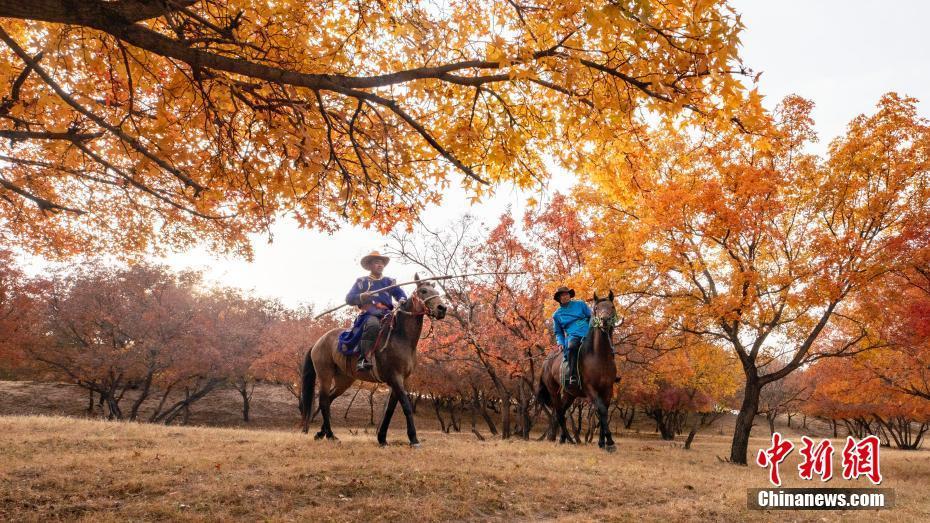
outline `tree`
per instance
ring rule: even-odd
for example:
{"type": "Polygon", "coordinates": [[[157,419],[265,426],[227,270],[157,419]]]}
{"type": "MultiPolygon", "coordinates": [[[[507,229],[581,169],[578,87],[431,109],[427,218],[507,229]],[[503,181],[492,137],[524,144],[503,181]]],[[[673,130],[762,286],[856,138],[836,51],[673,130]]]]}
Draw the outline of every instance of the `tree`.
{"type": "Polygon", "coordinates": [[[65,379],[99,396],[109,418],[137,420],[144,404],[151,399],[159,402],[148,417],[148,421],[170,423],[179,416],[188,414],[189,407],[224,382],[218,368],[222,358],[217,349],[214,333],[205,328],[205,318],[193,290],[200,280],[197,273],[171,274],[162,267],[140,265],[118,270],[99,265],[73,266],[54,280],[47,299],[47,308],[41,325],[46,337],[42,342],[30,348],[30,356],[50,369],[56,377],[65,379]],[[133,397],[128,413],[124,411],[122,400],[133,397]],[[171,397],[172,392],[183,392],[183,398],[171,397]]]}
{"type": "Polygon", "coordinates": [[[249,422],[250,407],[257,379],[253,366],[258,357],[261,341],[265,337],[265,332],[274,322],[281,306],[262,299],[243,296],[239,291],[228,288],[218,288],[203,298],[206,325],[222,355],[223,373],[227,383],[239,393],[242,401],[242,416],[245,423],[249,422]]]}
{"type": "Polygon", "coordinates": [[[41,335],[37,328],[41,314],[42,305],[41,296],[45,286],[43,281],[31,280],[14,264],[12,252],[0,248],[0,379],[21,376],[25,371],[28,360],[26,356],[28,349],[38,343],[41,335]]]}
{"type": "Polygon", "coordinates": [[[889,344],[882,350],[858,359],[857,363],[863,365],[890,387],[897,391],[930,402],[930,241],[927,241],[930,220],[925,220],[920,225],[925,231],[903,247],[909,252],[910,263],[887,278],[882,287],[869,295],[865,307],[869,325],[889,344]]]}
{"type": "Polygon", "coordinates": [[[597,210],[599,246],[587,269],[594,276],[627,294],[645,296],[665,304],[665,313],[679,330],[727,347],[739,358],[744,375],[744,392],[731,448],[730,461],[745,465],[749,438],[763,387],[782,379],[804,365],[824,357],[849,355],[883,344],[857,315],[856,301],[905,261],[901,250],[893,248],[907,239],[906,230],[924,211],[930,174],[925,160],[930,152],[930,127],[916,115],[915,100],[890,94],[883,96],[874,114],[853,119],[845,135],[831,143],[828,157],[822,161],[803,152],[805,144],[813,138],[810,101],[788,96],[774,113],[754,123],[752,134],[735,128],[728,132],[683,132],[668,129],[656,132],[648,142],[652,150],[620,151],[591,158],[591,191],[582,186],[580,198],[597,210]]]}
{"type": "Polygon", "coordinates": [[[689,432],[685,445],[689,448],[699,430],[716,421],[728,407],[739,386],[737,363],[733,357],[720,347],[706,342],[697,336],[676,336],[672,339],[659,339],[647,345],[634,345],[625,359],[638,364],[627,366],[628,370],[621,380],[627,382],[622,393],[625,400],[641,407],[644,413],[653,419],[662,439],[672,440],[687,427],[689,432]]]}
{"type": "Polygon", "coordinates": [[[849,433],[859,438],[872,434],[879,436],[884,445],[894,445],[902,449],[911,450],[919,448],[926,433],[930,428],[930,403],[923,399],[899,390],[886,381],[876,376],[862,360],[869,359],[880,352],[863,353],[839,365],[835,362],[818,362],[812,370],[816,377],[816,385],[812,400],[819,407],[829,404],[831,418],[843,421],[849,433]]]}
{"type": "Polygon", "coordinates": [[[424,5],[416,2],[164,0],[4,0],[0,2],[0,84],[9,86],[0,103],[0,162],[0,239],[49,255],[105,251],[131,254],[165,246],[181,248],[200,242],[248,255],[247,232],[266,231],[273,218],[288,212],[302,226],[329,230],[346,220],[388,231],[395,222],[410,222],[421,209],[438,201],[455,171],[476,199],[503,180],[524,188],[545,178],[544,155],[580,154],[587,147],[640,133],[647,118],[727,120],[743,98],[740,78],[749,72],[736,57],[742,23],[724,0],[619,3],[611,0],[533,5],[503,0],[455,1],[424,5]]]}

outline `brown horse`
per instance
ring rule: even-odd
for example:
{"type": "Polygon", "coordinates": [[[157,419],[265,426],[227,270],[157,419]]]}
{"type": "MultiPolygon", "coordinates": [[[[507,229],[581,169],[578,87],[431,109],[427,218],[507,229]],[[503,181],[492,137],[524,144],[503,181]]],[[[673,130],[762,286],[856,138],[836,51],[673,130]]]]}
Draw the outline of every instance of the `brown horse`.
{"type": "Polygon", "coordinates": [[[322,336],[306,354],[302,374],[302,386],[300,404],[304,433],[308,432],[313,409],[314,389],[317,378],[320,384],[319,405],[323,420],[322,426],[315,439],[336,439],[330,426],[330,408],[332,400],[340,396],[357,380],[386,383],[390,388],[391,392],[377,436],[379,444],[385,445],[387,430],[396,407],[399,401],[406,418],[407,433],[411,447],[419,447],[414,424],[412,404],[405,389],[406,380],[414,370],[416,361],[416,347],[420,338],[425,316],[441,320],[445,316],[446,308],[433,282],[421,282],[416,274],[417,288],[409,299],[395,310],[395,317],[390,331],[383,329],[370,357],[375,366],[369,371],[356,371],[357,356],[345,356],[338,351],[338,338],[343,329],[333,329],[322,336]]]}
{"type": "Polygon", "coordinates": [[[600,298],[594,293],[594,308],[590,330],[579,348],[578,363],[580,380],[577,385],[563,390],[561,376],[561,350],[549,355],[544,363],[537,393],[537,401],[554,409],[556,420],[561,431],[560,443],[573,442],[566,426],[565,413],[577,397],[585,397],[595,406],[600,426],[599,447],[611,452],[616,450],[608,422],[608,407],[612,399],[617,372],[611,340],[612,332],[617,319],[615,306],[613,302],[614,296],[612,290],[607,298],[600,298]]]}

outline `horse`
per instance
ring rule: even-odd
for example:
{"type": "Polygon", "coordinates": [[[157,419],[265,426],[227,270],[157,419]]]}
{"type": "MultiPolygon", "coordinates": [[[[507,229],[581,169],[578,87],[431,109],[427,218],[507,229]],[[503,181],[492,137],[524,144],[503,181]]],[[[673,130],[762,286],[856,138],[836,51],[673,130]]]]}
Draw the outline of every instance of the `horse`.
{"type": "Polygon", "coordinates": [[[611,453],[616,450],[608,422],[608,407],[612,399],[617,372],[611,340],[612,332],[617,319],[613,293],[611,290],[607,298],[600,298],[594,293],[594,308],[590,329],[579,349],[578,359],[579,377],[579,384],[563,390],[561,376],[561,351],[556,351],[544,361],[537,391],[537,401],[552,408],[556,415],[556,420],[561,430],[560,443],[573,442],[566,426],[565,413],[577,397],[586,397],[595,407],[600,426],[599,447],[611,453]]]}
{"type": "Polygon", "coordinates": [[[355,370],[358,356],[345,356],[338,351],[338,335],[345,329],[337,328],[329,331],[319,338],[306,354],[302,369],[302,384],[300,402],[303,433],[308,433],[313,407],[315,382],[320,381],[319,406],[323,419],[320,431],[316,433],[315,439],[336,439],[330,424],[330,408],[332,400],[339,397],[357,380],[387,384],[391,391],[377,435],[379,444],[385,446],[387,431],[397,404],[401,405],[406,421],[409,442],[412,447],[419,447],[414,421],[412,404],[405,388],[405,382],[415,368],[416,358],[416,349],[422,330],[425,316],[441,321],[447,309],[433,282],[421,281],[416,273],[415,280],[417,287],[411,297],[395,310],[391,328],[382,330],[370,356],[374,365],[372,369],[364,371],[355,370]]]}

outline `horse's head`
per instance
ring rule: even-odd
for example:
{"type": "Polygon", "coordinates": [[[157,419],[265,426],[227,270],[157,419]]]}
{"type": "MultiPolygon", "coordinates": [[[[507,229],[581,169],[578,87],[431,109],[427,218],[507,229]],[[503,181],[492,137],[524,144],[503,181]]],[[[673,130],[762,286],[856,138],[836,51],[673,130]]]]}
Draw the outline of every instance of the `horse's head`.
{"type": "Polygon", "coordinates": [[[598,297],[595,291],[593,297],[594,305],[593,318],[599,328],[612,329],[615,325],[617,321],[617,313],[614,301],[614,295],[611,289],[607,297],[598,297]]]}
{"type": "Polygon", "coordinates": [[[417,311],[436,319],[443,319],[447,311],[447,308],[443,301],[439,291],[437,290],[433,281],[420,281],[418,273],[414,275],[417,287],[413,294],[411,301],[413,307],[422,307],[422,311],[417,311]]]}

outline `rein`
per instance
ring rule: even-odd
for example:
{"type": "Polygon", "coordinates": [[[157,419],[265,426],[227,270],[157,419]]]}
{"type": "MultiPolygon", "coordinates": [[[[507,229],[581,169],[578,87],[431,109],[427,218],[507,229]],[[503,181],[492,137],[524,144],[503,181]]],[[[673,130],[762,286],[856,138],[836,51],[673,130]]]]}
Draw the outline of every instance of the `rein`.
{"type": "Polygon", "coordinates": [[[612,355],[616,355],[617,353],[613,344],[612,334],[614,329],[617,324],[619,319],[616,313],[605,320],[595,316],[591,320],[589,326],[599,330],[606,336],[612,355]]]}
{"type": "MultiPolygon", "coordinates": [[[[380,345],[382,331],[380,331],[375,341],[375,351],[379,352],[389,344],[395,326],[397,315],[402,314],[414,317],[429,317],[432,321],[435,317],[427,305],[430,300],[440,298],[439,294],[434,295],[424,299],[414,294],[409,301],[412,305],[417,305],[417,301],[422,306],[420,311],[413,312],[398,308],[391,313],[387,333],[384,344],[380,345]]],[[[431,321],[429,330],[425,339],[431,336],[433,329],[433,322],[431,321]]]]}

